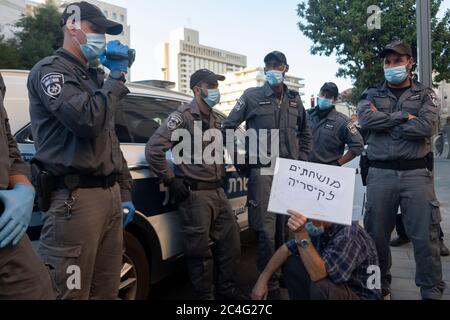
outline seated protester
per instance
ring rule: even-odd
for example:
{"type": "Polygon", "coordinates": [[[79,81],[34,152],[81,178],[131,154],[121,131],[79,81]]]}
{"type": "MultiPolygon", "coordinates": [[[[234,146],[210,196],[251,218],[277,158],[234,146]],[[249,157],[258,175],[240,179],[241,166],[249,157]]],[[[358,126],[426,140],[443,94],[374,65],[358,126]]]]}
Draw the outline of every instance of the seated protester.
{"type": "Polygon", "coordinates": [[[252,300],[266,299],[268,290],[268,282],[272,274],[282,267],[284,278],[291,300],[381,300],[380,279],[372,279],[376,273],[370,266],[378,266],[378,260],[375,246],[371,238],[357,223],[347,226],[312,220],[310,221],[298,212],[290,210],[288,212],[291,216],[288,222],[288,227],[296,237],[278,249],[260,276],[252,291],[252,300]],[[378,289],[372,289],[372,285],[378,289]]]}

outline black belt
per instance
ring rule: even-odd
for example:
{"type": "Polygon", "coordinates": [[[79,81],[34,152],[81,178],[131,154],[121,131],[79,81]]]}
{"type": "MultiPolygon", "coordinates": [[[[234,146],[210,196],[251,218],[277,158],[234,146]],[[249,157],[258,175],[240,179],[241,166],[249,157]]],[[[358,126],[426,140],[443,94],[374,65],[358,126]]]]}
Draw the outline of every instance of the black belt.
{"type": "Polygon", "coordinates": [[[54,176],[56,188],[60,188],[74,190],[78,188],[103,188],[105,189],[114,186],[119,179],[119,174],[112,174],[108,176],[96,176],[84,175],[70,174],[72,175],[58,176],[54,176]]]}
{"type": "Polygon", "coordinates": [[[186,179],[186,181],[188,184],[191,190],[195,191],[202,190],[213,190],[221,188],[223,188],[223,181],[209,182],[207,182],[195,180],[186,179]]]}
{"type": "Polygon", "coordinates": [[[427,158],[421,158],[423,159],[405,160],[383,161],[374,161],[370,160],[370,162],[369,166],[372,167],[376,168],[403,171],[421,169],[427,168],[428,167],[428,163],[427,158]]]}

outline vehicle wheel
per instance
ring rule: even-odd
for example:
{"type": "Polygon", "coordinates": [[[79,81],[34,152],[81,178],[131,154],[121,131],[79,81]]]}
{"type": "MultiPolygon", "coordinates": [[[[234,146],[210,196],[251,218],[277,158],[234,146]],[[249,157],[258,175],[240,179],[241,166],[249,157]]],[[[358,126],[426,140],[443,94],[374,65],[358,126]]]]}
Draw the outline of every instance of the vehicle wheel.
{"type": "Polygon", "coordinates": [[[150,268],[144,248],[140,243],[131,233],[124,231],[124,236],[125,252],[123,256],[123,261],[119,291],[119,299],[128,300],[147,300],[150,286],[150,268]]]}

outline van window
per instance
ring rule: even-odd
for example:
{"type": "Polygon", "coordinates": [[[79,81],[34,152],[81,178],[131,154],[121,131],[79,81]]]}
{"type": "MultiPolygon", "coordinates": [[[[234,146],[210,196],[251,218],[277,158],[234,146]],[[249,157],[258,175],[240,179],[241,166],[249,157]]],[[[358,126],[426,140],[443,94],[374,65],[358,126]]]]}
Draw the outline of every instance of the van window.
{"type": "Polygon", "coordinates": [[[146,97],[129,95],[119,103],[115,116],[115,129],[120,142],[123,143],[147,143],[150,137],[168,116],[172,112],[178,109],[184,102],[153,97],[146,97]]]}

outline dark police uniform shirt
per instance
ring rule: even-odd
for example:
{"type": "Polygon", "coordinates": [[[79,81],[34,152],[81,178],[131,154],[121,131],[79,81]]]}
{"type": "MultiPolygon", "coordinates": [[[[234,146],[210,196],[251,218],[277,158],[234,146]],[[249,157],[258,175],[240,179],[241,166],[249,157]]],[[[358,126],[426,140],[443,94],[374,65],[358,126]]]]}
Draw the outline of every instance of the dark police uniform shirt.
{"type": "MultiPolygon", "coordinates": [[[[207,164],[202,157],[203,153],[208,145],[211,145],[211,141],[202,141],[202,146],[196,157],[195,150],[194,129],[197,121],[197,132],[203,132],[209,129],[217,130],[216,133],[220,135],[222,123],[218,117],[211,110],[209,120],[203,118],[195,99],[189,104],[180,106],[177,111],[173,112],[154,133],[147,143],[145,152],[147,160],[152,171],[161,179],[169,179],[175,176],[182,177],[198,181],[209,182],[217,182],[222,181],[225,175],[225,167],[223,163],[223,154],[220,159],[222,163],[215,163],[207,164]],[[173,169],[168,164],[166,158],[166,152],[174,147],[179,143],[173,134],[185,130],[191,136],[191,155],[186,154],[187,150],[184,150],[183,156],[185,156],[186,162],[176,164],[173,169]]],[[[222,143],[218,143],[218,147],[222,147],[222,143]]]]}
{"type": "Polygon", "coordinates": [[[61,48],[52,56],[46,57],[35,65],[29,75],[28,86],[32,132],[36,148],[35,159],[39,161],[46,170],[55,175],[80,174],[98,176],[107,176],[113,174],[121,174],[120,182],[123,202],[130,200],[131,178],[126,162],[121,152],[119,142],[115,132],[114,115],[118,102],[128,94],[128,90],[122,81],[111,79],[104,80],[104,73],[99,69],[88,68],[66,50],[61,48]]]}
{"type": "Polygon", "coordinates": [[[369,87],[361,96],[357,110],[360,124],[363,130],[367,131],[368,156],[370,160],[377,161],[406,160],[423,159],[432,149],[431,138],[437,132],[439,113],[438,101],[433,90],[413,80],[411,88],[405,91],[399,99],[389,89],[386,82],[376,87],[369,87]],[[417,117],[417,119],[409,120],[407,113],[417,117]],[[371,109],[371,105],[375,106],[378,111],[374,113],[371,109]]]}
{"type": "Polygon", "coordinates": [[[317,107],[307,111],[308,119],[308,123],[313,135],[313,149],[309,157],[309,162],[321,163],[325,164],[336,165],[338,160],[342,157],[345,149],[346,144],[354,155],[358,156],[362,153],[364,146],[363,138],[356,127],[347,116],[337,111],[334,107],[328,110],[321,110],[317,107]]]}
{"type": "Polygon", "coordinates": [[[30,176],[29,167],[22,159],[18,148],[16,142],[11,133],[8,117],[3,104],[6,88],[2,77],[0,73],[0,189],[7,189],[9,185],[9,177],[15,175],[23,175],[28,177],[30,176]]]}
{"type": "MultiPolygon", "coordinates": [[[[279,156],[283,158],[306,161],[312,148],[312,139],[311,132],[307,124],[306,113],[302,102],[300,96],[297,92],[290,90],[284,84],[284,92],[281,103],[268,83],[263,86],[247,89],[237,103],[223,124],[223,131],[230,129],[236,129],[242,122],[246,121],[246,128],[255,130],[266,129],[279,129],[279,156]]],[[[268,133],[268,155],[270,158],[270,144],[271,138],[270,131],[268,133]]]]}

